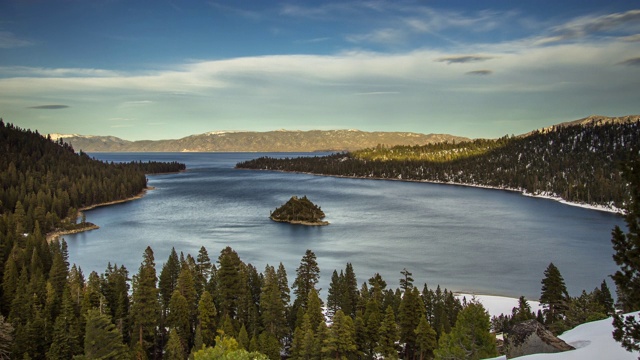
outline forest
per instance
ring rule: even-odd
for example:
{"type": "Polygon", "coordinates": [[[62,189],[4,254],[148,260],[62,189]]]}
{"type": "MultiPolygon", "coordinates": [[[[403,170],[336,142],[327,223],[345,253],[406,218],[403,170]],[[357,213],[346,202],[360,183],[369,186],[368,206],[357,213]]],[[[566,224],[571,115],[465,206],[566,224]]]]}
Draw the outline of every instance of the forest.
{"type": "MultiPolygon", "coordinates": [[[[87,277],[77,265],[70,264],[66,241],[62,239],[47,242],[45,234],[76,221],[78,208],[134,196],[147,186],[144,173],[179,171],[185,166],[177,163],[146,163],[106,164],[74,151],[70,146],[0,121],[2,177],[0,216],[0,359],[332,359],[478,359],[495,356],[503,350],[493,333],[507,330],[516,322],[535,317],[557,334],[581,323],[610,316],[615,311],[611,294],[604,281],[590,293],[585,291],[578,297],[569,297],[559,269],[551,263],[543,275],[540,300],[545,310],[534,314],[523,297],[510,315],[491,318],[482,305],[474,299],[460,299],[446,289],[415,285],[410,270],[399,271],[399,287],[392,290],[378,273],[360,284],[350,263],[333,271],[324,301],[317,286],[320,272],[313,250],[305,251],[291,283],[283,265],[267,265],[262,272],[249,263],[245,263],[231,247],[224,247],[214,262],[203,246],[195,256],[173,250],[158,272],[153,250],[147,246],[137,271],[131,272],[122,265],[110,262],[103,273],[91,272],[87,277]]],[[[613,275],[621,309],[628,312],[640,308],[637,261],[637,219],[640,212],[640,166],[632,166],[635,172],[627,221],[632,233],[626,234],[618,228],[613,230],[614,259],[622,271],[613,275]]],[[[626,325],[629,319],[619,318],[617,338],[633,347],[633,335],[626,325]]]]}
{"type": "Polygon", "coordinates": [[[432,144],[421,146],[405,146],[387,147],[381,144],[374,148],[322,156],[277,159],[265,157],[238,163],[237,168],[289,171],[339,176],[466,184],[518,190],[529,194],[555,196],[571,202],[619,208],[623,208],[630,195],[628,187],[622,176],[622,165],[637,153],[637,146],[640,142],[640,122],[629,122],[555,127],[545,131],[536,131],[526,136],[507,136],[497,139],[478,139],[466,142],[432,144]]]}

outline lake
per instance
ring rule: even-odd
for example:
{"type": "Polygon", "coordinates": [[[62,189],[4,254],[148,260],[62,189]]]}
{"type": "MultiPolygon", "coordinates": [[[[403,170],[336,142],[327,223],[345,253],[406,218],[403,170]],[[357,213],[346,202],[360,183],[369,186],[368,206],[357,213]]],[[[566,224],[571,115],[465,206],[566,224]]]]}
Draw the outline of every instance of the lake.
{"type": "MultiPolygon", "coordinates": [[[[625,225],[622,217],[614,214],[571,206],[550,200],[523,196],[515,192],[440,184],[340,178],[288,173],[233,169],[237,162],[261,156],[308,156],[313,154],[196,153],[92,153],[96,159],[116,162],[136,160],[177,161],[187,164],[187,172],[149,176],[149,185],[156,187],[139,200],[86,211],[87,220],[100,226],[99,230],[64,236],[68,243],[70,260],[81,267],[86,277],[91,271],[104,272],[108,262],[126,265],[132,276],[137,272],[145,247],[152,246],[158,270],[167,259],[173,246],[177,251],[196,256],[201,246],[205,246],[213,263],[224,247],[231,246],[244,262],[253,264],[261,272],[267,263],[276,266],[281,262],[285,265],[290,283],[306,249],[314,250],[321,271],[320,286],[325,297],[333,269],[344,269],[347,262],[352,263],[360,284],[379,272],[391,287],[397,287],[403,267],[410,271],[420,289],[425,282],[431,287],[440,286],[456,291],[538,299],[544,271],[551,261],[560,269],[571,295],[577,296],[584,289],[591,291],[617,269],[612,259],[611,232],[614,225],[625,225]],[[273,222],[269,218],[270,211],[283,204],[293,195],[306,196],[326,212],[330,226],[310,227],[273,222]]],[[[610,290],[615,288],[608,279],[610,290]]]]}

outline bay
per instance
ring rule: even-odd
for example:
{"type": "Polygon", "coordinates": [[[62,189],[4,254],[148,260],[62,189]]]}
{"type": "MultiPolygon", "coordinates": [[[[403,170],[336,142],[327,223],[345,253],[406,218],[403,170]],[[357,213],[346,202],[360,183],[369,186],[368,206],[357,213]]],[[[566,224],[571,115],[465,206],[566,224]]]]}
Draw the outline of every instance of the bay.
{"type": "Polygon", "coordinates": [[[320,286],[325,296],[333,270],[343,270],[347,262],[352,263],[360,284],[379,272],[392,288],[398,287],[400,272],[404,267],[412,273],[416,285],[442,286],[454,291],[517,297],[523,295],[530,299],[538,299],[544,271],[551,261],[559,268],[572,295],[577,295],[584,289],[591,291],[617,269],[612,259],[611,230],[616,225],[625,225],[619,215],[566,205],[550,200],[523,196],[516,192],[439,184],[326,177],[301,174],[233,169],[237,162],[261,156],[311,156],[315,154],[200,153],[92,153],[93,157],[106,161],[179,161],[187,164],[187,172],[149,176],[149,185],[156,187],[141,199],[117,205],[97,208],[86,212],[87,220],[101,226],[98,230],[66,236],[71,262],[81,267],[86,276],[91,271],[104,272],[108,262],[125,265],[132,275],[137,272],[145,247],[152,246],[158,270],[167,259],[173,246],[177,251],[196,256],[201,246],[205,246],[213,262],[225,246],[233,247],[244,262],[253,264],[261,272],[267,264],[276,266],[281,262],[286,266],[290,283],[307,248],[315,252],[321,272],[320,286]],[[308,227],[272,222],[268,214],[294,195],[307,197],[322,208],[331,224],[323,227],[308,227]]]}

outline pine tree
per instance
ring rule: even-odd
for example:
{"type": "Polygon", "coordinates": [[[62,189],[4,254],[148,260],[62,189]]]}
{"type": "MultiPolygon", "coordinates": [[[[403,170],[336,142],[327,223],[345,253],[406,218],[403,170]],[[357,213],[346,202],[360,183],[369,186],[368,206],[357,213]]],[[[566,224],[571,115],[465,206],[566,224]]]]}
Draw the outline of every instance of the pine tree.
{"type": "Polygon", "coordinates": [[[188,302],[178,289],[175,289],[169,304],[167,320],[167,325],[170,329],[174,330],[186,349],[191,348],[192,342],[191,325],[188,302]]]}
{"type": "Polygon", "coordinates": [[[514,307],[512,310],[512,322],[516,323],[528,320],[535,318],[534,314],[532,312],[531,308],[529,304],[524,296],[520,296],[518,303],[518,307],[514,307]]]}
{"type": "Polygon", "coordinates": [[[55,321],[53,332],[53,340],[47,355],[47,359],[68,359],[81,353],[81,345],[79,323],[78,319],[73,307],[73,302],[70,295],[68,286],[66,287],[63,294],[62,311],[55,321]]]}
{"type": "Polygon", "coordinates": [[[130,359],[127,346],[123,343],[123,339],[121,334],[113,323],[108,315],[103,314],[97,309],[88,309],[87,316],[84,344],[84,354],[87,359],[108,359],[121,360],[130,359]]]}
{"type": "Polygon", "coordinates": [[[240,349],[249,350],[250,341],[248,335],[248,333],[244,324],[243,324],[239,332],[238,333],[238,344],[240,349]]]}
{"type": "Polygon", "coordinates": [[[345,315],[341,310],[338,310],[333,318],[333,322],[329,330],[328,336],[324,341],[322,352],[337,359],[346,359],[351,356],[354,355],[357,349],[355,342],[355,330],[353,325],[353,321],[350,317],[345,315]]]}
{"type": "Polygon", "coordinates": [[[474,360],[495,357],[497,354],[495,336],[490,333],[490,318],[488,313],[480,303],[473,300],[459,313],[455,326],[450,333],[442,335],[439,342],[439,347],[435,352],[435,359],[465,359],[474,360]]]}
{"type": "Polygon", "coordinates": [[[419,323],[420,319],[424,314],[424,306],[417,288],[411,287],[405,293],[401,301],[398,313],[399,326],[400,330],[400,342],[404,344],[403,354],[405,358],[411,358],[414,356],[416,344],[416,335],[415,330],[419,323]]]}
{"type": "Polygon", "coordinates": [[[401,272],[402,276],[404,277],[400,279],[400,287],[404,293],[405,293],[412,288],[413,288],[413,282],[415,280],[411,277],[413,273],[409,272],[405,267],[401,272]]]}
{"type": "Polygon", "coordinates": [[[420,360],[428,359],[432,359],[434,355],[434,351],[437,346],[437,335],[435,331],[430,325],[427,320],[424,314],[420,319],[418,326],[415,330],[416,336],[416,348],[419,355],[420,360]]]}
{"type": "Polygon", "coordinates": [[[383,317],[380,311],[380,305],[374,298],[370,298],[367,303],[365,312],[363,318],[364,326],[363,330],[364,334],[364,346],[363,351],[366,357],[371,358],[375,355],[375,349],[377,345],[380,334],[379,331],[379,327],[383,319],[383,317]]]}
{"type": "Polygon", "coordinates": [[[196,260],[197,260],[196,269],[197,275],[195,280],[195,284],[197,292],[199,298],[204,290],[211,276],[212,270],[212,265],[211,260],[205,247],[203,245],[199,251],[196,260]]]}
{"type": "Polygon", "coordinates": [[[169,338],[166,345],[164,349],[164,354],[163,359],[170,360],[185,360],[186,354],[184,350],[184,346],[181,338],[175,328],[172,328],[169,333],[169,338]]]}
{"type": "Polygon", "coordinates": [[[180,269],[179,259],[174,247],[173,247],[166,263],[163,264],[160,274],[158,284],[163,313],[163,317],[166,317],[166,313],[173,293],[177,286],[180,269]]]}
{"type": "Polygon", "coordinates": [[[379,327],[378,334],[378,344],[375,349],[376,352],[382,355],[384,359],[398,359],[398,352],[396,346],[396,342],[400,340],[398,329],[395,319],[395,315],[392,307],[388,306],[385,311],[384,319],[379,327]]]}
{"type": "Polygon", "coordinates": [[[275,270],[272,266],[267,265],[264,274],[264,283],[260,299],[260,306],[262,323],[265,330],[280,340],[287,334],[288,330],[286,315],[286,308],[283,302],[280,290],[280,285],[275,270]]]}
{"type": "Polygon", "coordinates": [[[540,302],[544,307],[543,313],[545,317],[545,325],[550,326],[557,321],[561,320],[566,311],[569,298],[563,277],[557,267],[551,262],[544,273],[545,277],[542,281],[542,286],[540,302]]]}
{"type": "Polygon", "coordinates": [[[333,316],[340,307],[340,297],[343,292],[342,285],[342,278],[338,274],[335,269],[332,274],[331,280],[328,291],[327,300],[327,311],[329,316],[333,316]]]}
{"type": "MultiPolygon", "coordinates": [[[[630,312],[640,310],[640,159],[635,158],[626,168],[624,172],[625,178],[629,184],[630,194],[630,200],[626,209],[625,221],[628,231],[625,235],[617,225],[612,232],[612,241],[614,252],[613,259],[620,268],[612,277],[616,287],[619,306],[623,312],[630,312]]],[[[640,351],[640,321],[634,316],[625,316],[614,314],[614,331],[613,336],[615,340],[621,343],[624,348],[630,351],[640,351]]]]}
{"type": "MultiPolygon", "coordinates": [[[[314,252],[310,250],[306,250],[305,255],[302,257],[301,262],[296,272],[296,278],[292,286],[293,291],[296,296],[292,308],[292,314],[297,314],[298,309],[301,308],[306,309],[307,304],[306,303],[310,291],[314,289],[319,280],[320,275],[320,271],[316,260],[316,256],[314,252]]],[[[292,319],[292,320],[295,325],[295,319],[292,319]]]]}
{"type": "Polygon", "coordinates": [[[340,295],[340,301],[339,306],[343,311],[347,315],[355,318],[356,314],[358,297],[358,286],[356,277],[351,263],[347,263],[342,281],[342,292],[340,295]]]}
{"type": "Polygon", "coordinates": [[[204,291],[198,304],[198,323],[201,328],[204,346],[213,346],[215,339],[217,326],[216,321],[217,311],[212,296],[208,291],[204,291]]]}
{"type": "Polygon", "coordinates": [[[158,300],[158,290],[156,286],[157,279],[153,252],[150,247],[147,247],[143,256],[143,260],[139,269],[138,274],[133,277],[133,289],[131,311],[133,330],[132,342],[137,343],[139,348],[150,355],[154,350],[156,331],[159,322],[160,308],[158,300]]]}
{"type": "Polygon", "coordinates": [[[242,263],[237,253],[229,247],[225,247],[218,258],[219,267],[216,273],[216,279],[218,283],[216,288],[218,292],[218,299],[220,306],[219,312],[224,315],[228,315],[234,319],[238,312],[239,300],[242,292],[244,291],[241,273],[242,263]]]}
{"type": "Polygon", "coordinates": [[[309,318],[312,329],[317,327],[321,323],[325,322],[324,316],[322,312],[322,305],[320,297],[315,289],[311,289],[308,295],[307,304],[307,309],[305,313],[309,318]]]}

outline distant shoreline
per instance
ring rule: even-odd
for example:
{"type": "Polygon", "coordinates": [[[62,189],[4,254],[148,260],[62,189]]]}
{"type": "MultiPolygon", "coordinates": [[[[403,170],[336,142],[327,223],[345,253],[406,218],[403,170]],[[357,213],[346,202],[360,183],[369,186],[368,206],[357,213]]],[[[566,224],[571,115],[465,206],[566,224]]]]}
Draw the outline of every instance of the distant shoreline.
{"type": "Polygon", "coordinates": [[[535,194],[529,193],[522,189],[517,189],[506,187],[499,187],[483,185],[462,183],[425,180],[399,179],[395,178],[367,177],[351,176],[327,174],[321,174],[308,172],[265,169],[257,169],[237,168],[244,170],[271,171],[286,173],[294,173],[318,176],[323,176],[339,178],[359,179],[368,180],[381,180],[435,184],[461,186],[506,191],[517,192],[524,196],[551,200],[559,202],[566,205],[583,208],[591,210],[601,211],[620,215],[624,215],[624,210],[613,206],[608,207],[603,205],[596,205],[572,202],[566,200],[551,194],[535,194]]]}
{"type": "MultiPolygon", "coordinates": [[[[139,199],[143,197],[148,191],[156,189],[152,186],[147,186],[138,194],[128,198],[113,201],[90,205],[79,209],[76,214],[76,219],[81,216],[84,211],[86,211],[101,207],[119,204],[139,199]]],[[[92,230],[99,229],[98,225],[91,223],[86,223],[86,226],[80,227],[75,229],[54,231],[46,234],[46,241],[49,242],[56,240],[65,235],[74,234],[92,230]]]]}

